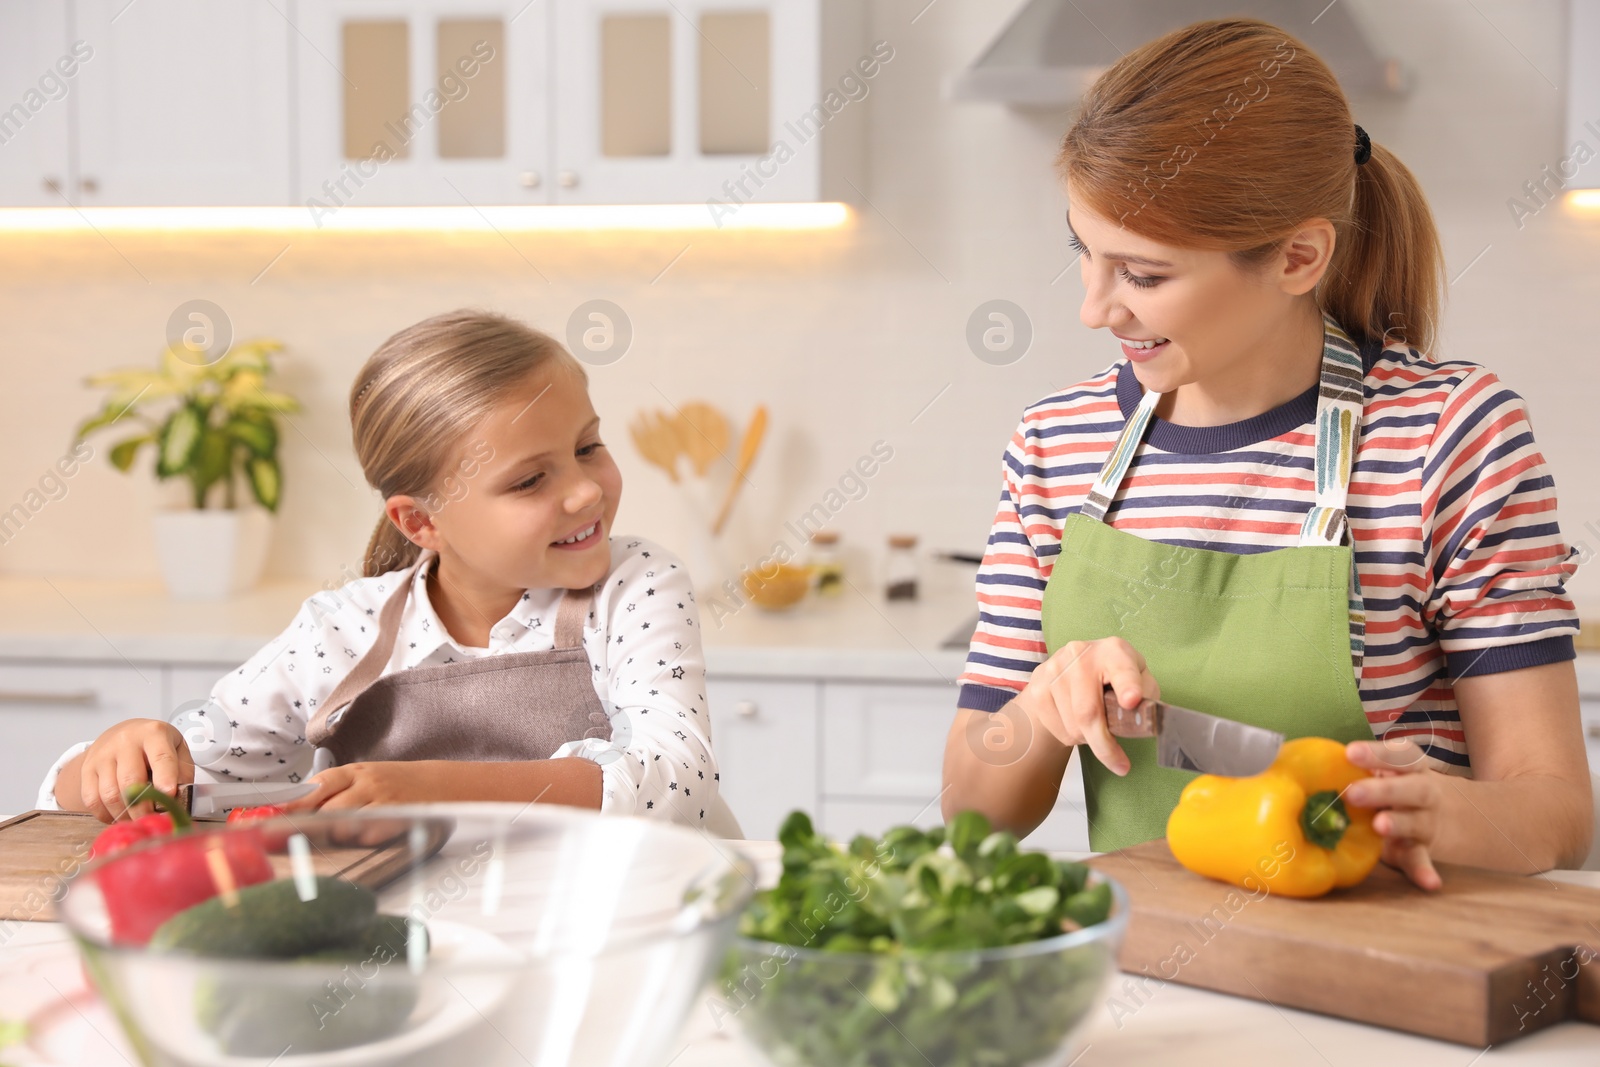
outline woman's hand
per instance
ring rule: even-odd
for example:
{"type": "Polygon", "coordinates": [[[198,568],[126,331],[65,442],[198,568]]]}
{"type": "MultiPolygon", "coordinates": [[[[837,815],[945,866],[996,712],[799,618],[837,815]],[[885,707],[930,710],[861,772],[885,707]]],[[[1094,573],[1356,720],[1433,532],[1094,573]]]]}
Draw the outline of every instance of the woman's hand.
{"type": "Polygon", "coordinates": [[[1159,687],[1142,654],[1121,637],[1067,643],[1034,669],[1027,685],[1016,700],[1036,726],[1044,728],[1065,747],[1087,743],[1101,763],[1118,775],[1125,775],[1132,764],[1110,732],[1105,713],[1104,687],[1110,684],[1123,708],[1133,708],[1146,698],[1159,700],[1159,687]]]}
{"type": "Polygon", "coordinates": [[[438,760],[360,762],[336,766],[323,771],[309,779],[319,787],[313,792],[283,806],[288,813],[313,810],[334,811],[376,806],[471,799],[463,794],[461,778],[469,774],[473,764],[438,760]]]}
{"type": "Polygon", "coordinates": [[[149,782],[164,793],[174,794],[178,786],[194,781],[194,764],[182,734],[171,723],[154,719],[130,719],[108,728],[86,750],[78,773],[83,808],[107,824],[121,818],[134,818],[154,811],[154,805],[147,801],[129,808],[124,805],[123,796],[126,787],[149,782]]]}
{"type": "Polygon", "coordinates": [[[1371,772],[1374,777],[1351,784],[1344,793],[1347,803],[1376,810],[1372,827],[1384,837],[1383,862],[1402,871],[1414,884],[1425,890],[1438,890],[1443,882],[1433,864],[1430,852],[1439,834],[1442,795],[1440,773],[1424,766],[1424,752],[1408,738],[1391,741],[1361,741],[1348,743],[1345,753],[1352,763],[1371,772]]]}

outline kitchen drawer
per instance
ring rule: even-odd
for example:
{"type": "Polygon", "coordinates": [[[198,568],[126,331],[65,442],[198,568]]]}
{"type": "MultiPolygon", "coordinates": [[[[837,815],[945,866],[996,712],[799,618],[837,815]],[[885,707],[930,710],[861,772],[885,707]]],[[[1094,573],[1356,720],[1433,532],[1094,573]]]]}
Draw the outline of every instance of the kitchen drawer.
{"type": "MultiPolygon", "coordinates": [[[[835,840],[846,842],[857,833],[880,835],[890,827],[910,823],[925,828],[940,825],[943,821],[938,803],[926,801],[828,797],[824,799],[821,809],[820,828],[835,840]]],[[[1087,825],[1083,806],[1060,801],[1045,821],[1024,840],[1024,847],[1035,850],[1089,852],[1087,825]]]]}
{"type": "Polygon", "coordinates": [[[93,740],[105,728],[132,717],[164,718],[163,670],[159,664],[79,664],[55,666],[26,663],[0,663],[0,735],[4,740],[3,774],[0,778],[0,816],[8,816],[33,808],[42,776],[63,751],[76,742],[93,740]]]}
{"type": "MultiPolygon", "coordinates": [[[[825,683],[823,687],[824,795],[901,800],[935,797],[942,787],[943,754],[946,738],[956,711],[954,686],[934,684],[825,683]]],[[[1075,757],[1062,782],[1059,801],[1083,806],[1084,798],[1082,780],[1075,757]]]]}
{"type": "Polygon", "coordinates": [[[811,813],[817,812],[819,771],[819,685],[810,682],[707,678],[707,689],[712,725],[712,741],[718,765],[721,791],[748,839],[775,839],[784,816],[797,807],[811,813]]]}
{"type": "Polygon", "coordinates": [[[830,683],[823,684],[824,794],[902,799],[922,798],[923,802],[938,795],[941,788],[944,742],[956,712],[956,690],[953,685],[933,684],[830,683]]]}

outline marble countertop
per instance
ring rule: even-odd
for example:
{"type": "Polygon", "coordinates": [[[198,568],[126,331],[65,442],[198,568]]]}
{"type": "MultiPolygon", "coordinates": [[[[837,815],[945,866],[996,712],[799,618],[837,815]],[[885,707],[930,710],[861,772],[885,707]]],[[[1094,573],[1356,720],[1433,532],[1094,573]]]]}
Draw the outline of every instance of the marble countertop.
{"type": "MultiPolygon", "coordinates": [[[[1260,1063],[1326,1064],[1330,1067],[1365,1067],[1401,1063],[1414,1067],[1472,1067],[1502,1063],[1591,1067],[1600,1057],[1600,1026],[1570,1021],[1484,1051],[1261,1002],[1177,985],[1145,986],[1136,1009],[1128,1012],[1124,977],[1113,982],[1084,1031],[1073,1067],[1171,1067],[1229,1067],[1260,1063]],[[1111,1011],[1113,997],[1122,1008],[1111,1011]]],[[[5,1050],[5,1062],[21,1067],[73,1067],[137,1062],[106,1006],[84,987],[75,949],[62,925],[51,923],[18,923],[0,944],[0,1015],[28,1020],[33,1038],[26,1045],[5,1050]]],[[[708,1006],[714,991],[709,986],[696,1001],[668,1059],[673,1067],[766,1067],[766,1060],[738,1036],[736,1019],[719,1022],[708,1006]]],[[[776,841],[742,841],[737,846],[756,860],[761,885],[775,881],[780,851],[776,841]]],[[[1552,872],[1552,879],[1600,887],[1600,873],[1552,872]]]]}

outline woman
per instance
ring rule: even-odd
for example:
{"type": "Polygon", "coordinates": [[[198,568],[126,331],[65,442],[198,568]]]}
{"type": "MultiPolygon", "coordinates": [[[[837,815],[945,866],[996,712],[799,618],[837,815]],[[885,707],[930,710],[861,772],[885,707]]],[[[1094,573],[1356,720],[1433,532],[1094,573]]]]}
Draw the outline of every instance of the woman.
{"type": "Polygon", "coordinates": [[[1120,338],[1125,360],[1027,409],[1004,457],[1001,501],[977,584],[981,612],[946,749],[944,813],[976,807],[998,824],[1026,834],[1050,812],[1074,747],[1082,754],[1092,847],[1104,851],[1159,837],[1189,773],[1156,767],[1153,742],[1114,740],[1106,726],[1104,687],[1126,708],[1149,696],[1298,736],[1336,737],[1375,777],[1350,788],[1346,800],[1375,809],[1387,861],[1425,889],[1440,885],[1433,859],[1525,872],[1582,863],[1590,841],[1592,804],[1573,661],[1577,618],[1562,585],[1577,567],[1555,524],[1555,493],[1521,399],[1480,366],[1432,355],[1442,288],[1442,248],[1419,185],[1404,165],[1356,125],[1333,75],[1301,42],[1258,20],[1195,23],[1129,53],[1093,85],[1058,157],[1086,294],[1081,319],[1120,338]]]}

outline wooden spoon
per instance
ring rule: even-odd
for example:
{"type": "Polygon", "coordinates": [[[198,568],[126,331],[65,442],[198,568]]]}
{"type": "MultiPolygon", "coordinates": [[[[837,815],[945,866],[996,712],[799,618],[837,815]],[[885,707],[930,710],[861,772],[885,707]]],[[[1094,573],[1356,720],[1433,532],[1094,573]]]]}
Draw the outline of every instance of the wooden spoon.
{"type": "Polygon", "coordinates": [[[726,523],[739,490],[761,446],[768,423],[768,413],[765,405],[757,405],[750,424],[743,437],[734,476],[712,529],[713,535],[719,535],[726,523]]]}

